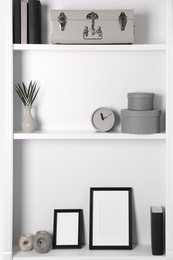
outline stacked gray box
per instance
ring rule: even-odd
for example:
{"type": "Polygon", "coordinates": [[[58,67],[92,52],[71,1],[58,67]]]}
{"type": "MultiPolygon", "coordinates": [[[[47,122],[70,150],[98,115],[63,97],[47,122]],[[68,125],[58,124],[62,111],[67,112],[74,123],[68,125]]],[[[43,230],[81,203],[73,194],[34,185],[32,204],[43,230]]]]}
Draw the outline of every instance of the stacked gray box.
{"type": "Polygon", "coordinates": [[[139,110],[137,111],[146,110],[153,110],[153,105],[154,93],[128,93],[128,109],[131,110],[139,110]]]}
{"type": "Polygon", "coordinates": [[[159,133],[160,131],[160,119],[161,111],[159,110],[153,110],[153,102],[154,94],[152,93],[128,93],[128,109],[122,109],[121,112],[121,130],[123,133],[140,134],[148,134],[159,133]]]}

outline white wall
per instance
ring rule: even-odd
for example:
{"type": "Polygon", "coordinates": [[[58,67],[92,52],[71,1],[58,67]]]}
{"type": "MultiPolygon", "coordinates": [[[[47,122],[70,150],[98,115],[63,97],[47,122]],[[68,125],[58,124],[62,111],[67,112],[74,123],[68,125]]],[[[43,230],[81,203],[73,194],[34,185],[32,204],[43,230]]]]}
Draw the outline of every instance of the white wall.
{"type": "MultiPolygon", "coordinates": [[[[119,52],[96,52],[70,52],[64,53],[56,52],[29,51],[20,53],[15,51],[14,60],[14,83],[23,81],[28,83],[32,80],[38,81],[41,88],[36,101],[36,104],[33,110],[37,119],[37,123],[38,129],[45,130],[68,129],[92,129],[91,122],[91,115],[96,108],[106,106],[114,110],[117,116],[117,122],[115,126],[115,131],[120,131],[120,110],[127,107],[127,92],[151,92],[155,93],[154,106],[155,109],[162,109],[161,126],[161,130],[164,131],[165,106],[166,68],[165,53],[155,52],[119,52]]],[[[14,113],[14,129],[19,131],[21,123],[21,108],[19,99],[15,92],[14,113]]]]}
{"type": "Polygon", "coordinates": [[[133,225],[134,242],[139,243],[146,244],[150,243],[150,205],[165,205],[165,156],[164,141],[153,140],[129,141],[118,140],[110,141],[100,140],[94,141],[82,140],[64,141],[19,141],[15,140],[14,169],[15,174],[14,185],[15,194],[14,199],[14,232],[15,244],[21,232],[29,232],[34,233],[40,229],[46,229],[52,232],[53,224],[53,210],[60,208],[80,208],[84,210],[84,222],[86,243],[88,243],[89,229],[89,190],[92,186],[133,187],[133,225]]]}
{"type": "Polygon", "coordinates": [[[138,0],[139,1],[133,0],[115,0],[117,1],[111,0],[94,0],[96,1],[88,0],[82,0],[84,1],[76,0],[62,0],[64,1],[48,0],[50,1],[42,0],[43,8],[43,24],[46,34],[43,34],[43,42],[50,42],[51,27],[50,16],[50,10],[53,9],[79,10],[84,9],[88,10],[107,9],[107,10],[112,9],[134,9],[135,15],[135,32],[136,30],[135,37],[135,43],[165,43],[165,0],[144,0],[146,1],[138,0]]]}

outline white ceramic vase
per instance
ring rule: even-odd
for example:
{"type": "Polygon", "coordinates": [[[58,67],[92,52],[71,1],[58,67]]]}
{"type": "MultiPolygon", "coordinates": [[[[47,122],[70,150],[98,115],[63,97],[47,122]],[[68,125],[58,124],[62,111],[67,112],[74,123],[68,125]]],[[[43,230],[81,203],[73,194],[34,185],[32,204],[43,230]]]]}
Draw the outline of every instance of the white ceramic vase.
{"type": "Polygon", "coordinates": [[[25,111],[25,115],[23,119],[22,125],[22,129],[26,132],[29,133],[34,132],[36,125],[34,120],[32,116],[31,110],[32,106],[24,106],[25,111]]]}

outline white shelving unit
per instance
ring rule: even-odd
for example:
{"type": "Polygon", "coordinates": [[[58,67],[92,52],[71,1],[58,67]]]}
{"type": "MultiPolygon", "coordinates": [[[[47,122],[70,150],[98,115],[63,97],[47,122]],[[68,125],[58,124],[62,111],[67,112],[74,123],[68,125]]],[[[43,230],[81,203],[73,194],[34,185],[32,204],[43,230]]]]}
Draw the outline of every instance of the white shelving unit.
{"type": "Polygon", "coordinates": [[[0,67],[3,71],[2,80],[3,91],[0,97],[2,124],[2,133],[0,140],[4,148],[2,161],[3,183],[3,233],[4,240],[3,249],[4,260],[32,260],[37,259],[54,260],[99,260],[103,259],[112,260],[143,260],[164,259],[168,260],[173,258],[173,169],[172,160],[173,138],[173,113],[172,70],[173,0],[125,0],[109,1],[91,0],[80,2],[80,9],[134,9],[136,30],[135,37],[135,44],[131,45],[50,45],[50,30],[49,13],[50,9],[77,9],[80,0],[72,1],[41,0],[44,7],[43,27],[45,28],[43,37],[45,44],[12,44],[12,0],[6,0],[1,4],[0,13],[0,24],[6,24],[2,30],[2,41],[0,67]],[[133,188],[133,238],[134,246],[132,250],[88,250],[89,234],[89,188],[95,186],[128,186],[133,188]],[[68,250],[51,250],[48,254],[40,255],[33,251],[26,253],[19,251],[17,244],[20,234],[24,232],[31,233],[44,229],[52,233],[53,219],[53,210],[57,208],[82,208],[84,213],[85,245],[82,249],[68,250]],[[127,92],[155,92],[155,108],[162,110],[161,123],[161,133],[150,135],[133,135],[121,133],[120,120],[120,109],[127,107],[127,92]],[[21,132],[21,124],[23,113],[18,97],[13,91],[13,85],[21,81],[28,82],[35,79],[41,86],[33,111],[33,115],[36,119],[38,128],[36,132],[29,134],[21,132]],[[165,207],[166,215],[165,237],[166,243],[165,256],[152,256],[151,251],[150,228],[150,205],[161,205],[165,207]],[[96,133],[91,126],[91,113],[100,106],[107,106],[113,109],[116,115],[116,124],[113,132],[103,133],[96,133]]]}
{"type": "Polygon", "coordinates": [[[31,139],[35,140],[44,139],[42,140],[53,139],[57,140],[66,139],[72,139],[76,140],[80,139],[85,140],[89,139],[98,140],[98,139],[105,140],[156,140],[166,140],[166,134],[162,133],[157,134],[143,135],[128,134],[122,133],[113,133],[115,132],[104,133],[86,130],[86,131],[64,130],[66,131],[37,131],[34,133],[28,133],[18,132],[14,133],[14,139],[17,140],[21,140],[26,139],[24,140],[31,139]]]}
{"type": "MultiPolygon", "coordinates": [[[[60,251],[55,250],[51,251],[46,255],[44,255],[44,259],[46,260],[57,259],[63,259],[69,260],[74,259],[87,260],[94,259],[92,260],[101,259],[115,260],[119,259],[123,260],[130,259],[139,259],[147,260],[154,259],[158,259],[158,256],[151,257],[150,247],[148,246],[137,246],[136,245],[135,250],[120,250],[116,251],[116,255],[114,250],[109,250],[105,251],[101,250],[94,250],[90,251],[86,245],[85,247],[80,250],[58,250],[60,251]]],[[[21,252],[20,253],[16,247],[14,250],[14,260],[19,259],[18,257],[22,258],[23,259],[41,259],[42,255],[41,256],[37,254],[37,253],[33,251],[28,253],[21,252]]],[[[163,256],[159,258],[161,259],[165,259],[165,257],[163,256]]]]}
{"type": "Polygon", "coordinates": [[[103,52],[130,51],[166,51],[166,44],[143,44],[123,45],[65,45],[57,44],[59,45],[42,44],[41,46],[38,44],[31,45],[25,44],[14,44],[14,48],[13,46],[14,51],[56,51],[65,52],[69,51],[84,52],[90,51],[88,52],[103,52]]]}

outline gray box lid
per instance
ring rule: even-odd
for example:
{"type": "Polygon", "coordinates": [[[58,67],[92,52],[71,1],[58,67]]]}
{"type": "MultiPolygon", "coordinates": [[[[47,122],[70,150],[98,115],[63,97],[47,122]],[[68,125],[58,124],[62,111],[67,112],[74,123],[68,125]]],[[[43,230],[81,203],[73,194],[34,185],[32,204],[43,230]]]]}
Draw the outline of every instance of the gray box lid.
{"type": "Polygon", "coordinates": [[[140,111],[130,110],[126,109],[122,109],[121,112],[121,116],[132,117],[153,117],[160,116],[161,114],[161,110],[156,110],[140,111]]]}
{"type": "Polygon", "coordinates": [[[129,93],[127,94],[128,98],[154,98],[154,93],[143,93],[141,92],[137,93],[139,92],[135,92],[133,93],[129,93]]]}

